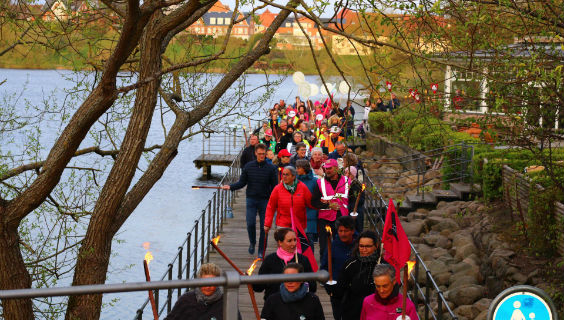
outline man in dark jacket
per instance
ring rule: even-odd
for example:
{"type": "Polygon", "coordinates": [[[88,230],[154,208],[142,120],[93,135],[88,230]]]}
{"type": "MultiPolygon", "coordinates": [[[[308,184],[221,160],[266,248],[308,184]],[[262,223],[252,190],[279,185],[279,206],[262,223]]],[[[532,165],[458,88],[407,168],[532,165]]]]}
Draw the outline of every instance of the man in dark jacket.
{"type": "MultiPolygon", "coordinates": [[[[340,270],[342,269],[345,262],[346,261],[351,258],[351,254],[354,246],[354,243],[358,235],[355,232],[355,222],[353,218],[349,216],[341,216],[336,221],[336,225],[338,236],[332,242],[332,271],[333,279],[338,279],[340,270]]],[[[334,319],[340,319],[341,315],[340,309],[341,305],[341,300],[331,297],[331,301],[334,319]]],[[[328,270],[328,254],[326,249],[322,256],[320,269],[328,270]]]]}
{"type": "Polygon", "coordinates": [[[255,146],[259,143],[258,136],[252,134],[249,140],[249,146],[244,149],[241,155],[240,162],[240,167],[243,168],[247,163],[251,161],[256,160],[255,151],[255,146]]]}
{"type": "Polygon", "coordinates": [[[328,154],[328,159],[334,159],[336,160],[343,157],[347,150],[347,148],[344,142],[342,141],[337,141],[335,144],[335,150],[332,152],[328,154]]]}
{"type": "Polygon", "coordinates": [[[265,236],[264,229],[265,213],[269,198],[272,191],[277,184],[277,171],[276,167],[266,162],[266,146],[263,144],[258,144],[255,149],[256,159],[246,164],[242,171],[239,181],[230,185],[224,185],[222,189],[235,191],[247,186],[246,193],[246,216],[247,228],[250,244],[248,251],[252,256],[255,252],[256,238],[256,216],[258,212],[260,222],[259,255],[262,259],[264,252],[262,251],[265,246],[265,236]]]}

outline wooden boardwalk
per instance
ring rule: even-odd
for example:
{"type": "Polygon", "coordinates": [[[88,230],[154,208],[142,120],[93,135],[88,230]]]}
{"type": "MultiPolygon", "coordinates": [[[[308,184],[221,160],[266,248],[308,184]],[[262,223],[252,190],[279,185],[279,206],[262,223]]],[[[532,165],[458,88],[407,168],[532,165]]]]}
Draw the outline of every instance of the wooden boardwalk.
{"type": "MultiPolygon", "coordinates": [[[[238,197],[235,198],[233,209],[234,219],[226,219],[219,243],[220,249],[225,252],[244,273],[247,270],[257,256],[256,255],[252,256],[248,253],[249,242],[246,227],[246,204],[244,190],[238,192],[238,197]]],[[[239,290],[239,305],[243,320],[254,319],[255,317],[247,286],[241,286],[239,290]]],[[[318,283],[316,295],[318,295],[322,303],[326,319],[333,319],[331,306],[329,297],[323,288],[318,283]]],[[[224,270],[234,270],[221,256],[212,249],[210,253],[210,261],[218,265],[224,270]]],[[[274,252],[276,248],[272,230],[269,234],[267,254],[274,252]]],[[[255,294],[260,313],[264,303],[263,292],[256,292],[255,294]]],[[[318,265],[320,265],[319,260],[318,247],[316,243],[315,255],[318,260],[318,265]]],[[[257,216],[257,244],[258,242],[258,228],[260,224],[257,216]]],[[[259,262],[254,274],[258,274],[258,269],[261,267],[259,262]]]]}

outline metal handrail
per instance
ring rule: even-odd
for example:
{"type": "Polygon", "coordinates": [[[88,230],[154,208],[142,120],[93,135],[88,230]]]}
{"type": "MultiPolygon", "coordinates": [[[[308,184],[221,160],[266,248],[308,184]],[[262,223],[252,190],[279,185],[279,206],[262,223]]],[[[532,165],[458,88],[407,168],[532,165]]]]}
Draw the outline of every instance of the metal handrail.
{"type": "MultiPolygon", "coordinates": [[[[178,252],[169,263],[166,271],[159,280],[162,281],[166,280],[171,281],[175,275],[178,280],[185,279],[195,278],[198,269],[205,261],[209,261],[209,256],[210,240],[223,230],[223,225],[226,218],[227,208],[232,207],[234,197],[237,197],[237,191],[233,192],[220,189],[215,191],[204,207],[200,216],[195,221],[193,226],[182,243],[178,248],[178,252]],[[186,256],[183,260],[183,250],[187,252],[186,256]]],[[[237,180],[241,172],[240,163],[240,157],[243,149],[241,148],[229,168],[220,181],[219,185],[230,183],[237,180]]],[[[173,292],[175,288],[170,287],[166,287],[167,291],[162,306],[158,305],[161,300],[159,288],[154,288],[154,294],[158,312],[160,316],[166,309],[168,314],[172,308],[173,292]]],[[[136,312],[134,319],[142,319],[143,310],[149,303],[148,297],[136,312]]],[[[177,287],[176,299],[178,299],[182,293],[180,287],[177,287]]]]}
{"type": "Polygon", "coordinates": [[[162,281],[144,282],[109,284],[89,285],[52,288],[19,289],[13,290],[0,290],[0,299],[26,298],[75,295],[141,291],[165,289],[169,290],[207,286],[221,286],[225,288],[223,299],[223,318],[227,320],[234,320],[238,319],[238,304],[239,286],[247,284],[262,284],[267,283],[297,281],[301,282],[310,281],[320,281],[324,282],[328,280],[329,276],[328,271],[321,271],[314,273],[286,274],[268,274],[247,276],[243,276],[233,271],[227,271],[224,276],[208,278],[162,281]]]}

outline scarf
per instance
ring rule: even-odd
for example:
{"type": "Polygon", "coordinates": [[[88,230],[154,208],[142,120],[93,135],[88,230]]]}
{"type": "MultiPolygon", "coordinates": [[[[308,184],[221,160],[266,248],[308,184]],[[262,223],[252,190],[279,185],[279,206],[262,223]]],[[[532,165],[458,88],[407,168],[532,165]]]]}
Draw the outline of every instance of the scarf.
{"type": "Polygon", "coordinates": [[[307,283],[302,283],[302,284],[299,289],[292,293],[288,291],[284,285],[284,283],[283,282],[280,286],[280,291],[281,297],[284,303],[289,303],[293,302],[298,301],[304,298],[308,291],[309,287],[307,283]]]}
{"type": "MultiPolygon", "coordinates": [[[[283,249],[281,248],[283,247],[278,247],[277,251],[276,252],[277,256],[281,259],[287,264],[290,261],[295,257],[295,253],[291,253],[283,249]]],[[[297,261],[296,262],[297,264],[297,261]]]]}
{"type": "Polygon", "coordinates": [[[204,295],[199,288],[194,289],[197,301],[204,304],[204,305],[208,305],[213,303],[221,299],[223,295],[223,288],[221,287],[216,287],[216,289],[212,295],[208,296],[204,295]]]}
{"type": "Polygon", "coordinates": [[[385,299],[380,297],[377,291],[374,296],[376,301],[380,304],[383,305],[388,305],[394,303],[396,298],[398,297],[400,287],[399,284],[395,283],[394,286],[392,293],[386,298],[385,299]]]}
{"type": "Polygon", "coordinates": [[[379,255],[377,251],[376,252],[369,256],[358,256],[359,261],[362,263],[376,263],[379,257],[379,255]]]}
{"type": "Polygon", "coordinates": [[[287,184],[283,182],[283,185],[287,191],[289,191],[292,195],[295,191],[298,183],[298,181],[296,177],[295,179],[291,185],[287,185],[287,184]]]}

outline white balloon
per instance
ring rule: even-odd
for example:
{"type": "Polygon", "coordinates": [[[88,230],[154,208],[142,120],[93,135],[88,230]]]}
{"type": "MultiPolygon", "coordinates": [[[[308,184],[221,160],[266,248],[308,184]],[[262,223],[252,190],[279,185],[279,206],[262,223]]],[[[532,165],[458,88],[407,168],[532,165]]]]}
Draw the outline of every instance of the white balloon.
{"type": "Polygon", "coordinates": [[[300,97],[303,97],[308,98],[310,95],[311,90],[311,86],[307,83],[303,83],[299,85],[298,89],[298,93],[300,97]]]}
{"type": "Polygon", "coordinates": [[[348,85],[346,81],[341,81],[339,85],[339,92],[342,94],[348,94],[350,90],[350,86],[348,85]]]}
{"type": "Polygon", "coordinates": [[[328,95],[327,89],[329,89],[330,92],[330,85],[331,84],[327,83],[326,82],[327,88],[326,90],[326,86],[322,84],[320,87],[320,91],[321,95],[328,95]]]}
{"type": "Polygon", "coordinates": [[[293,75],[292,77],[293,81],[296,85],[299,85],[305,82],[305,75],[300,71],[296,71],[293,75]]]}
{"type": "Polygon", "coordinates": [[[319,92],[319,87],[315,84],[311,83],[310,86],[310,96],[316,96],[319,92]]]}

